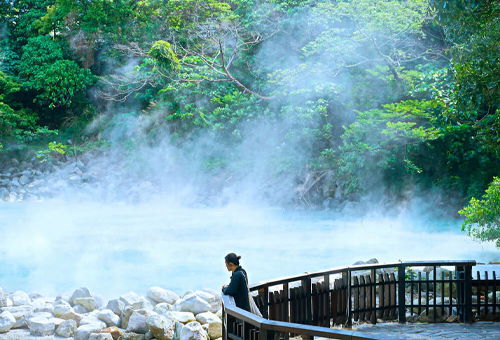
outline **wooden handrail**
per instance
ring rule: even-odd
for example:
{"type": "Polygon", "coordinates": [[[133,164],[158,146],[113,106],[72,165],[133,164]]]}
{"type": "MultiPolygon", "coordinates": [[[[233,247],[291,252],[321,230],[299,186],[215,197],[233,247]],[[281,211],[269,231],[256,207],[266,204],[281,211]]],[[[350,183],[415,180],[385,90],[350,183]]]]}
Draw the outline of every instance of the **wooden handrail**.
{"type": "MultiPolygon", "coordinates": [[[[237,332],[245,334],[245,324],[255,327],[252,338],[259,333],[259,340],[266,339],[274,333],[295,334],[311,337],[317,336],[326,338],[360,340],[377,339],[391,339],[387,336],[361,335],[363,332],[310,325],[313,315],[311,309],[311,286],[322,290],[325,284],[330,287],[329,275],[336,274],[342,274],[341,282],[347,282],[346,286],[343,286],[339,289],[345,289],[347,296],[346,305],[339,307],[348,309],[344,316],[346,320],[341,319],[340,323],[349,327],[356,318],[357,313],[374,312],[390,308],[399,321],[404,323],[406,319],[405,285],[411,282],[428,282],[428,272],[426,280],[408,281],[405,276],[406,268],[411,267],[433,267],[434,274],[432,282],[435,287],[438,282],[457,282],[457,290],[462,289],[457,293],[462,300],[456,303],[447,304],[447,309],[456,306],[459,310],[460,320],[467,322],[472,322],[471,313],[471,289],[472,281],[471,268],[477,264],[475,260],[459,260],[457,261],[410,261],[379,264],[367,264],[338,267],[316,272],[308,272],[299,275],[280,278],[250,286],[250,291],[259,291],[259,295],[264,297],[259,303],[265,317],[260,317],[235,306],[228,296],[223,295],[223,307],[224,329],[227,333],[227,315],[233,317],[243,323],[242,328],[238,328],[237,332]],[[291,282],[301,282],[302,287],[306,287],[302,292],[306,302],[301,302],[305,310],[306,317],[300,316],[299,320],[306,324],[266,319],[271,306],[286,302],[286,308],[280,311],[286,313],[286,317],[273,315],[272,319],[281,318],[280,320],[293,320],[288,314],[288,301],[293,302],[289,298],[288,292],[291,282]],[[387,293],[390,299],[389,307],[383,305],[378,307],[376,305],[365,308],[361,306],[351,306],[351,289],[359,289],[363,287],[371,287],[369,293],[375,298],[377,294],[375,290],[376,284],[380,287],[388,287],[394,285],[387,293]],[[454,267],[457,273],[455,279],[439,280],[436,276],[436,267],[454,267]],[[399,273],[396,281],[392,274],[392,279],[379,281],[375,279],[376,269],[393,268],[399,273]],[[370,271],[369,281],[371,276],[374,280],[369,283],[364,283],[362,274],[360,282],[351,283],[351,277],[359,277],[361,271],[370,271]],[[268,297],[270,293],[270,287],[283,285],[282,293],[274,292],[274,302],[270,303],[268,297]],[[318,285],[312,284],[311,280],[316,278],[324,278],[323,282],[318,285]],[[396,296],[404,298],[396,302],[396,296]],[[276,303],[276,293],[279,297],[276,303]]],[[[419,302],[417,307],[412,301],[411,308],[429,307],[429,304],[423,305],[419,302]]],[[[315,319],[316,324],[321,324],[323,315],[315,315],[321,319],[315,319]]],[[[230,333],[230,338],[235,339],[241,338],[230,333]]],[[[331,298],[327,297],[324,303],[329,304],[331,298]]],[[[318,302],[318,294],[325,294],[316,292],[316,305],[318,302]]],[[[373,313],[371,319],[377,320],[373,313]]],[[[440,305],[444,309],[444,302],[440,305]]],[[[437,307],[435,301],[433,307],[437,307]]],[[[358,295],[358,305],[359,303],[359,290],[358,295]]]]}
{"type": "Polygon", "coordinates": [[[370,336],[370,337],[359,335],[359,332],[336,329],[292,323],[270,320],[265,319],[238,307],[237,307],[232,303],[227,295],[222,295],[223,304],[225,313],[245,322],[257,327],[262,330],[266,330],[271,331],[304,335],[319,336],[329,338],[344,340],[384,340],[389,339],[386,337],[378,337],[370,336]]]}
{"type": "Polygon", "coordinates": [[[407,261],[382,264],[367,264],[347,266],[333,268],[326,270],[313,272],[309,272],[299,275],[280,278],[274,280],[256,284],[249,286],[250,290],[253,291],[268,287],[296,281],[300,281],[308,278],[321,277],[319,276],[338,274],[348,271],[352,272],[357,271],[397,267],[403,265],[406,267],[431,266],[467,266],[469,265],[476,266],[476,260],[459,260],[457,261],[407,261]]]}

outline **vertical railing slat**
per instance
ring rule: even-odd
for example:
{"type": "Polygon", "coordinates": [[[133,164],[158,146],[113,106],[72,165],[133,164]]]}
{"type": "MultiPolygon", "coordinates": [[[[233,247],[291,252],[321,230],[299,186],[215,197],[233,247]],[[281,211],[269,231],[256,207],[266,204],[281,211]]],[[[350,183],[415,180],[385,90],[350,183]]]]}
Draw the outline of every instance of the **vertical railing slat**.
{"type": "Polygon", "coordinates": [[[405,305],[406,307],[405,286],[405,266],[402,264],[398,266],[398,298],[397,296],[398,302],[398,320],[401,324],[406,322],[406,310],[405,305]]]}

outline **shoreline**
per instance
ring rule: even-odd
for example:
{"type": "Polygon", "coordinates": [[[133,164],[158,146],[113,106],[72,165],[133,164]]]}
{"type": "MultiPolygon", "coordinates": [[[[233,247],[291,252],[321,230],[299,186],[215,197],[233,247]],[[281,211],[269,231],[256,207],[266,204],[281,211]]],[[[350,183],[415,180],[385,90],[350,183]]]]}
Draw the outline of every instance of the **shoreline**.
{"type": "Polygon", "coordinates": [[[222,303],[219,292],[212,289],[203,289],[195,291],[188,291],[181,296],[170,290],[159,287],[150,287],[145,295],[129,292],[107,301],[92,293],[84,286],[75,290],[71,296],[60,295],[54,298],[46,297],[36,293],[29,294],[23,291],[5,292],[0,287],[0,340],[30,339],[35,340],[63,339],[78,340],[185,340],[189,339],[214,340],[222,337],[222,303]]]}

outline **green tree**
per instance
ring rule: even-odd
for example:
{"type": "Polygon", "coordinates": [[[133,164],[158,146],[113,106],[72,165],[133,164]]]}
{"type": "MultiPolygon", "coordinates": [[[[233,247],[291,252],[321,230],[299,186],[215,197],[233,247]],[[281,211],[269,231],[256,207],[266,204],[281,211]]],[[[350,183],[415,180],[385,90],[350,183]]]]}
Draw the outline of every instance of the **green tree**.
{"type": "Polygon", "coordinates": [[[84,69],[78,66],[74,61],[63,59],[63,51],[59,44],[51,39],[47,36],[39,36],[34,38],[30,38],[27,43],[23,48],[23,52],[20,63],[21,72],[19,74],[25,81],[24,85],[37,93],[35,98],[39,105],[48,107],[49,109],[60,108],[70,108],[76,100],[85,95],[84,90],[94,82],[95,78],[88,69],[84,69]]]}
{"type": "Polygon", "coordinates": [[[473,198],[470,201],[468,206],[458,212],[466,218],[462,226],[462,230],[467,232],[471,236],[479,240],[486,241],[495,241],[497,247],[500,247],[500,177],[494,177],[491,183],[480,200],[473,198]]]}

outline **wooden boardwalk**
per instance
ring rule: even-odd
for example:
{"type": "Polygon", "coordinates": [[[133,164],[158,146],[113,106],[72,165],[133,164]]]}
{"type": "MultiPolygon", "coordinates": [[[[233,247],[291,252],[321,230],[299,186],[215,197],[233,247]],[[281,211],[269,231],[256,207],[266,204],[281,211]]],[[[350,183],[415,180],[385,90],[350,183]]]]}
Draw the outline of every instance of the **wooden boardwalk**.
{"type": "Polygon", "coordinates": [[[470,323],[477,320],[500,320],[500,282],[495,273],[490,274],[477,272],[472,275],[472,269],[476,266],[476,261],[420,261],[343,267],[334,269],[278,279],[251,287],[256,303],[264,316],[257,321],[255,315],[248,313],[243,318],[240,309],[230,305],[224,310],[225,328],[225,337],[233,339],[289,339],[297,335],[305,337],[321,337],[343,339],[376,339],[385,337],[350,330],[353,324],[372,323],[395,321],[402,323],[409,321],[424,320],[430,322],[442,322],[451,316],[462,322],[470,323]],[[330,327],[344,327],[341,331],[330,327]],[[240,315],[234,314],[239,310],[240,315]]]}

